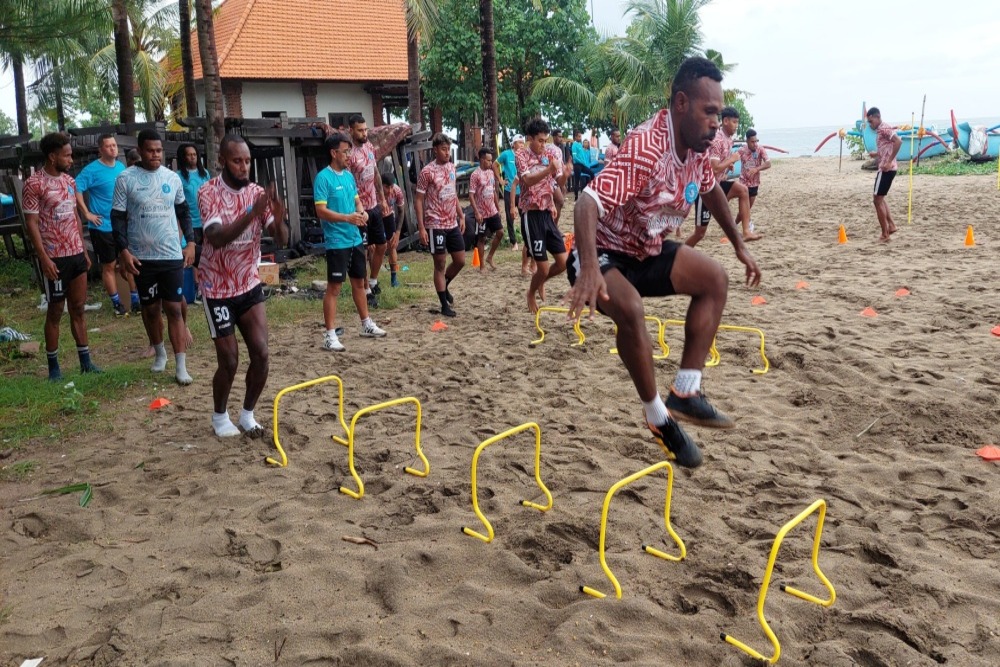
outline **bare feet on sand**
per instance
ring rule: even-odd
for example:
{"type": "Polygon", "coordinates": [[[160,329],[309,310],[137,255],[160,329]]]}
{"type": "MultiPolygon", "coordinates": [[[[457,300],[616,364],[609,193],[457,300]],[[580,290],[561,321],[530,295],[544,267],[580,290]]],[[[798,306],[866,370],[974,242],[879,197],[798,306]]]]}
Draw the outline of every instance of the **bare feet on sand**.
{"type": "Polygon", "coordinates": [[[754,241],[762,239],[762,235],[755,233],[743,234],[743,240],[748,242],[750,241],[754,241]]]}

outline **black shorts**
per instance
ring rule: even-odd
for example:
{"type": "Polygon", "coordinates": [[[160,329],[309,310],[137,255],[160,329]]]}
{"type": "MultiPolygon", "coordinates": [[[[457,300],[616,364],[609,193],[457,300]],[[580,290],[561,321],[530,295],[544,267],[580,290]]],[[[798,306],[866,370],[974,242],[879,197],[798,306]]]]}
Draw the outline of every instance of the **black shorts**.
{"type": "Polygon", "coordinates": [[[897,172],[895,171],[879,171],[876,176],[874,188],[873,192],[875,196],[884,196],[888,193],[897,172]]]}
{"type": "Polygon", "coordinates": [[[760,186],[749,186],[747,187],[750,198],[751,197],[756,197],[758,193],[759,187],[760,186]]]}
{"type": "Polygon", "coordinates": [[[367,211],[368,217],[368,221],[366,225],[360,228],[364,245],[383,245],[387,243],[386,231],[384,225],[380,206],[376,207],[367,211]]]}
{"type": "Polygon", "coordinates": [[[694,209],[695,211],[695,226],[704,227],[708,226],[711,220],[711,213],[704,203],[704,199],[700,194],[695,203],[694,209]]]}
{"type": "Polygon", "coordinates": [[[72,256],[51,258],[58,272],[58,278],[54,281],[43,276],[43,285],[47,301],[51,302],[64,300],[70,283],[81,275],[85,275],[87,271],[87,262],[84,254],[80,253],[72,256]]]}
{"type": "MultiPolygon", "coordinates": [[[[641,297],[651,297],[670,296],[676,294],[670,277],[676,254],[683,244],[663,239],[661,254],[641,260],[618,252],[598,248],[597,252],[599,265],[602,275],[613,269],[618,269],[622,274],[636,289],[641,297]]],[[[567,275],[571,286],[575,283],[576,277],[580,269],[578,255],[574,249],[567,263],[567,275]]]]}
{"type": "Polygon", "coordinates": [[[446,229],[428,229],[430,251],[432,255],[440,255],[448,253],[464,252],[466,248],[465,240],[458,226],[446,229]]]}
{"type": "Polygon", "coordinates": [[[387,240],[393,236],[394,236],[396,229],[396,221],[395,214],[391,214],[388,216],[383,217],[383,226],[385,234],[387,240]]]}
{"type": "Polygon", "coordinates": [[[366,254],[363,244],[348,248],[336,249],[330,249],[326,250],[327,274],[327,282],[336,284],[343,283],[345,278],[362,279],[366,278],[366,254]]]}
{"type": "Polygon", "coordinates": [[[105,232],[90,227],[89,232],[92,246],[100,264],[114,264],[117,260],[117,251],[112,232],[105,232]]]}
{"type": "Polygon", "coordinates": [[[501,232],[503,227],[499,213],[495,215],[484,219],[481,224],[480,222],[477,227],[477,242],[487,236],[492,236],[497,232],[501,232]]]}
{"type": "Polygon", "coordinates": [[[529,253],[536,261],[546,261],[548,257],[547,252],[555,255],[566,252],[565,243],[563,235],[558,229],[549,210],[527,210],[522,219],[522,234],[529,253]]]}
{"type": "Polygon", "coordinates": [[[182,260],[140,260],[139,274],[135,278],[136,287],[142,306],[161,300],[169,302],[181,302],[183,298],[184,269],[182,260]]]}
{"type": "Polygon", "coordinates": [[[728,196],[728,194],[734,183],[734,181],[730,180],[719,181],[719,184],[724,193],[728,196]]]}
{"type": "Polygon", "coordinates": [[[212,339],[224,338],[234,333],[238,322],[250,309],[266,300],[262,286],[259,284],[247,292],[230,298],[216,299],[205,297],[203,299],[210,334],[212,339]]]}
{"type": "Polygon", "coordinates": [[[195,267],[199,266],[200,260],[202,253],[202,248],[204,241],[204,232],[203,228],[193,228],[193,232],[195,247],[195,257],[193,265],[195,267]]]}

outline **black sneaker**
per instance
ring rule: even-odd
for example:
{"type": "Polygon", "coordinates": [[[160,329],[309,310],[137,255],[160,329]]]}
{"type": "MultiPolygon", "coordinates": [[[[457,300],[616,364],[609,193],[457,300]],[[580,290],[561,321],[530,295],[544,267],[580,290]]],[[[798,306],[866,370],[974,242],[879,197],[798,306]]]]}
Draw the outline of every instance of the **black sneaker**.
{"type": "Polygon", "coordinates": [[[669,459],[674,460],[680,467],[695,468],[702,464],[703,458],[699,448],[675,420],[669,420],[662,426],[655,426],[647,422],[647,426],[650,430],[654,438],[664,451],[669,459]]]}
{"type": "Polygon", "coordinates": [[[379,295],[382,291],[380,286],[377,282],[376,284],[371,286],[371,293],[375,295],[379,295]]]}
{"type": "Polygon", "coordinates": [[[445,297],[448,303],[448,304],[453,305],[454,303],[454,298],[450,292],[450,290],[446,287],[445,293],[445,297]]]}
{"type": "Polygon", "coordinates": [[[113,303],[113,308],[115,317],[122,317],[127,315],[127,311],[124,305],[120,301],[117,303],[113,303]]]}
{"type": "Polygon", "coordinates": [[[444,305],[441,309],[441,315],[449,317],[456,317],[457,314],[455,310],[448,305],[444,305]]]}
{"type": "Polygon", "coordinates": [[[141,316],[141,307],[140,303],[136,302],[137,303],[132,303],[131,308],[131,314],[134,316],[141,316]]]}
{"type": "Polygon", "coordinates": [[[671,390],[666,402],[667,410],[677,419],[701,426],[722,429],[731,429],[735,427],[735,423],[731,418],[715,409],[708,401],[703,393],[699,392],[683,398],[671,390]]]}
{"type": "Polygon", "coordinates": [[[374,309],[379,309],[378,297],[373,293],[369,293],[367,296],[367,303],[369,308],[374,309]]]}

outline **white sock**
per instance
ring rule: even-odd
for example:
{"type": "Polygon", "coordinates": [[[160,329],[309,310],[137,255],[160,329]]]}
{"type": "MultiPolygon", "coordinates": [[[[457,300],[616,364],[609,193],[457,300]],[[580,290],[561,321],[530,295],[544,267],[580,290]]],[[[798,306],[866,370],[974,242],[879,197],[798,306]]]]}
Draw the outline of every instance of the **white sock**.
{"type": "Polygon", "coordinates": [[[246,431],[263,428],[255,421],[253,410],[241,409],[239,420],[239,425],[246,431]]]}
{"type": "Polygon", "coordinates": [[[366,288],[366,295],[371,295],[372,293],[371,287],[369,286],[367,287],[366,288]]]}
{"type": "Polygon", "coordinates": [[[185,385],[189,384],[194,380],[188,373],[186,369],[186,353],[175,353],[176,373],[176,378],[179,384],[185,385]]]}
{"type": "Polygon", "coordinates": [[[326,334],[327,337],[332,339],[337,340],[338,338],[336,331],[336,329],[327,329],[326,334]]]}
{"type": "Polygon", "coordinates": [[[155,353],[153,364],[151,370],[154,372],[162,372],[166,369],[167,357],[165,345],[162,341],[161,343],[153,346],[155,353]]]}
{"type": "Polygon", "coordinates": [[[377,279],[369,278],[369,288],[374,288],[378,283],[377,279]]]}
{"type": "Polygon", "coordinates": [[[212,424],[216,435],[220,437],[231,437],[240,435],[240,431],[232,422],[227,413],[213,413],[212,420],[212,424]]]}
{"type": "Polygon", "coordinates": [[[681,396],[688,396],[699,391],[702,377],[702,371],[691,369],[679,369],[675,378],[673,386],[673,392],[681,396]]]}
{"type": "Polygon", "coordinates": [[[370,316],[364,319],[363,319],[361,323],[363,329],[370,326],[374,326],[375,324],[371,317],[370,316]]]}
{"type": "Polygon", "coordinates": [[[659,393],[650,402],[643,402],[643,406],[645,413],[645,417],[647,422],[654,425],[661,425],[665,423],[669,420],[669,414],[665,405],[659,393]]]}

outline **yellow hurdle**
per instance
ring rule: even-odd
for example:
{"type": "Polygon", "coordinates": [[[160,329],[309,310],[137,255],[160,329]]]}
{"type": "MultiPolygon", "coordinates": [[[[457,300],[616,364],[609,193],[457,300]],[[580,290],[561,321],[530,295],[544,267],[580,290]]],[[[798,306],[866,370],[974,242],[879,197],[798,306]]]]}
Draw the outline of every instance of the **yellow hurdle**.
{"type": "MultiPolygon", "coordinates": [[[[273,443],[281,457],[280,462],[270,456],[265,459],[268,464],[283,467],[288,466],[288,459],[279,439],[279,404],[282,397],[289,393],[332,381],[338,384],[338,420],[347,435],[348,428],[344,418],[344,391],[342,379],[337,376],[330,375],[287,387],[279,391],[274,400],[273,409],[273,443]]],[[[337,436],[333,436],[334,441],[346,445],[347,441],[337,436]]]]}
{"type": "MultiPolygon", "coordinates": [[[[566,308],[549,306],[543,306],[536,311],[535,322],[536,328],[540,335],[538,339],[530,342],[531,347],[543,343],[545,338],[545,333],[540,324],[541,316],[543,312],[563,313],[568,314],[570,309],[566,308]]],[[[582,346],[585,341],[585,337],[580,327],[580,317],[574,323],[574,331],[577,335],[578,341],[571,346],[577,347],[582,346]]]]}
{"type": "MultiPolygon", "coordinates": [[[[709,358],[705,365],[707,367],[714,367],[719,365],[721,358],[716,346],[716,339],[713,338],[713,341],[709,353],[709,358]]],[[[687,323],[685,320],[667,319],[663,321],[665,325],[683,326],[687,323]]]]}
{"type": "Polygon", "coordinates": [[[472,504],[475,513],[487,530],[486,535],[466,527],[461,528],[463,533],[476,538],[486,543],[490,543],[494,538],[495,534],[492,525],[481,511],[478,503],[477,474],[478,462],[480,455],[485,448],[497,442],[511,437],[525,430],[533,429],[535,433],[535,481],[546,497],[547,505],[542,505],[526,500],[519,501],[522,506],[529,507],[545,512],[553,507],[553,498],[550,492],[543,482],[540,476],[541,430],[537,423],[532,422],[520,425],[483,441],[476,449],[473,456],[471,468],[472,504]]]}
{"type": "Polygon", "coordinates": [[[755,368],[751,370],[753,374],[765,374],[769,371],[770,365],[765,353],[765,336],[763,331],[758,328],[733,325],[719,324],[719,330],[725,330],[746,332],[755,333],[760,337],[760,345],[759,350],[763,365],[763,368],[759,369],[755,368]]]}
{"type": "Polygon", "coordinates": [[[802,522],[812,514],[818,511],[818,519],[815,532],[811,557],[814,571],[829,592],[829,598],[824,600],[786,585],[781,585],[781,590],[789,594],[812,603],[827,607],[833,606],[836,598],[835,589],[819,567],[818,558],[823,526],[827,507],[825,500],[820,499],[812,503],[809,507],[783,526],[778,533],[772,546],[759,594],[757,606],[757,616],[761,626],[773,647],[773,655],[769,658],[740,641],[724,633],[720,634],[722,640],[742,650],[754,658],[772,664],[776,663],[781,653],[780,643],[764,617],[765,602],[774,566],[782,540],[790,530],[802,522]]]}
{"type": "Polygon", "coordinates": [[[423,471],[408,467],[404,469],[406,473],[420,477],[426,477],[430,471],[430,465],[421,448],[420,441],[422,418],[422,408],[419,400],[413,397],[406,397],[392,400],[363,408],[356,413],[352,419],[348,433],[348,459],[350,472],[358,487],[357,492],[342,485],[339,490],[355,499],[361,499],[364,494],[364,485],[355,468],[354,455],[357,422],[364,415],[406,403],[412,403],[416,405],[415,449],[424,467],[423,471]]]}
{"type": "MultiPolygon", "coordinates": [[[[666,468],[667,472],[667,483],[664,516],[666,530],[679,549],[681,555],[673,556],[648,545],[642,545],[642,550],[661,559],[677,562],[682,561],[686,556],[686,548],[683,541],[672,528],[670,520],[670,513],[673,481],[674,477],[673,466],[667,461],[663,461],[627,477],[614,484],[606,494],[602,509],[599,544],[599,557],[601,566],[604,572],[613,585],[617,599],[622,598],[622,589],[617,579],[607,565],[605,552],[606,538],[606,526],[609,507],[612,498],[619,489],[641,478],[666,468]]],[[[597,598],[605,598],[607,594],[587,586],[580,586],[581,592],[597,598]]]]}
{"type": "MultiPolygon", "coordinates": [[[[661,351],[659,355],[654,354],[653,358],[657,360],[662,360],[668,358],[670,349],[664,339],[665,331],[665,324],[661,319],[647,314],[644,318],[646,322],[655,322],[657,325],[657,341],[661,351]]],[[[609,349],[609,353],[615,355],[619,354],[617,347],[609,349]]],[[[617,332],[617,325],[615,328],[617,332]]]]}

